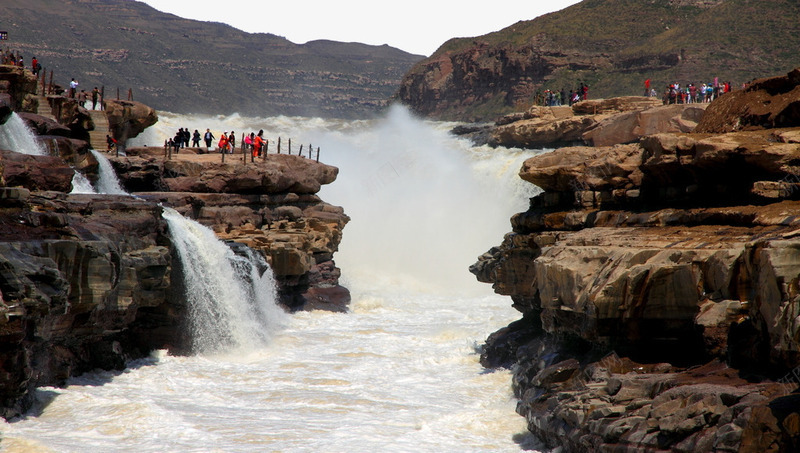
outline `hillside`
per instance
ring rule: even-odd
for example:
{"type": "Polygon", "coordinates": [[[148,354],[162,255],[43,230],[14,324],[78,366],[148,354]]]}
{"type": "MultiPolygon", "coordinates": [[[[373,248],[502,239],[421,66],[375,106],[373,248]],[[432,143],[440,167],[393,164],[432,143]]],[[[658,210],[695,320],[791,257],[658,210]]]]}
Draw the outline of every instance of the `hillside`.
{"type": "Polygon", "coordinates": [[[797,2],[785,0],[586,0],[564,10],[514,24],[500,31],[475,38],[453,39],[444,44],[429,58],[418,63],[405,77],[397,97],[420,114],[443,119],[488,120],[531,104],[537,91],[573,89],[584,83],[590,87],[589,96],[594,98],[642,94],[644,80],[650,78],[653,87],[660,90],[669,83],[712,83],[715,77],[738,86],[755,78],[787,72],[797,65],[800,34],[796,25],[800,12],[797,2]]]}
{"type": "Polygon", "coordinates": [[[402,77],[413,64],[423,58],[391,47],[322,41],[298,45],[273,34],[250,34],[223,24],[188,20],[158,11],[143,3],[130,0],[3,0],[0,28],[10,34],[2,49],[20,50],[27,64],[35,55],[48,72],[53,71],[55,83],[65,86],[74,77],[87,92],[94,86],[105,86],[107,95],[115,96],[118,88],[124,97],[132,89],[134,99],[162,110],[185,113],[272,115],[282,114],[350,118],[370,116],[381,109],[396,90],[402,77]]]}

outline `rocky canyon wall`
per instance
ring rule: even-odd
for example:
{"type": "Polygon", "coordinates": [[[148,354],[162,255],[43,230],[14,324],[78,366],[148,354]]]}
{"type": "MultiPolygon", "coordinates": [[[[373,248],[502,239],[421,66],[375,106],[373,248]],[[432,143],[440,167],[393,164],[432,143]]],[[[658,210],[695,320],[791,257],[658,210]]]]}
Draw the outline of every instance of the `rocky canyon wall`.
{"type": "Polygon", "coordinates": [[[800,273],[800,173],[798,169],[800,116],[795,113],[797,73],[763,80],[713,101],[700,120],[704,133],[666,133],[647,135],[635,143],[606,146],[564,148],[526,160],[519,176],[544,190],[531,200],[530,209],[511,218],[513,231],[470,268],[480,281],[491,283],[497,293],[510,296],[524,317],[488,338],[481,360],[487,366],[512,366],[519,413],[527,418],[529,429],[552,447],[563,446],[566,451],[796,451],[800,445],[800,396],[797,392],[800,361],[799,291],[800,273]]]}

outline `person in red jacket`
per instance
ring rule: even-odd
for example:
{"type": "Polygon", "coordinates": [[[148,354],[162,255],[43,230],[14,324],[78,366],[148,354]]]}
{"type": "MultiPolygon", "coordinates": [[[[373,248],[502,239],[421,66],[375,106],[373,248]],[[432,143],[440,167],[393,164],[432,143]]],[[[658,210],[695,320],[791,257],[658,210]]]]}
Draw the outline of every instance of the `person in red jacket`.
{"type": "Polygon", "coordinates": [[[253,157],[262,157],[262,149],[265,142],[263,138],[263,130],[260,130],[254,139],[253,148],[253,157]]]}
{"type": "Polygon", "coordinates": [[[226,130],[221,136],[218,145],[220,153],[226,153],[228,148],[228,134],[226,130]]]}

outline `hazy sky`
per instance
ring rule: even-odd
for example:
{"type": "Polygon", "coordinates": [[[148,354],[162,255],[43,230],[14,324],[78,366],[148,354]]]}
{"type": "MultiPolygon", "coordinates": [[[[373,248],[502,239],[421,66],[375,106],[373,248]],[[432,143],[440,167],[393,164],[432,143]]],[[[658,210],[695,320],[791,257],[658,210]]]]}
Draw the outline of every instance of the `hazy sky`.
{"type": "Polygon", "coordinates": [[[427,0],[404,0],[388,3],[372,0],[291,0],[256,2],[250,0],[143,0],[154,8],[186,18],[206,21],[223,22],[250,33],[270,33],[281,36],[298,45],[317,38],[345,42],[358,42],[375,45],[387,44],[411,53],[428,56],[447,40],[456,37],[474,37],[502,29],[518,21],[532,19],[546,13],[559,10],[579,2],[579,0],[556,0],[542,1],[520,0],[499,0],[484,2],[427,0]]]}

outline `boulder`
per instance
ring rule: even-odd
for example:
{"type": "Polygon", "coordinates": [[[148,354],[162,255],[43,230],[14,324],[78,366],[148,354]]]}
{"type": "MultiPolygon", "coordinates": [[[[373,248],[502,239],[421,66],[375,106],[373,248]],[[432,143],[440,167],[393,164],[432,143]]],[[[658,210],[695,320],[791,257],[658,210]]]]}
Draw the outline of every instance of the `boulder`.
{"type": "Polygon", "coordinates": [[[538,155],[528,159],[524,162],[519,174],[523,180],[530,182],[547,191],[560,192],[568,191],[599,190],[619,188],[632,188],[641,184],[641,174],[638,169],[641,164],[642,149],[637,145],[621,145],[606,147],[575,147],[561,148],[555,151],[538,155]]]}
{"type": "Polygon", "coordinates": [[[50,136],[69,137],[72,131],[67,127],[62,125],[53,119],[31,113],[21,112],[18,114],[25,122],[32,131],[38,136],[50,136]]]}
{"type": "Polygon", "coordinates": [[[103,105],[108,121],[109,130],[117,141],[123,143],[127,140],[137,136],[148,127],[154,125],[158,120],[157,112],[152,108],[141,103],[132,101],[104,99],[103,105]]]}
{"type": "Polygon", "coordinates": [[[693,129],[705,106],[700,104],[662,106],[660,100],[648,97],[620,97],[607,99],[581,101],[571,107],[532,107],[525,112],[502,117],[491,131],[491,143],[501,146],[531,148],[570,145],[588,143],[598,146],[607,146],[634,142],[646,135],[661,132],[688,132],[693,129]]]}
{"type": "Polygon", "coordinates": [[[0,162],[2,162],[2,178],[6,187],[22,186],[30,190],[47,190],[65,192],[70,192],[72,188],[72,180],[76,171],[58,157],[23,154],[11,151],[0,150],[0,162]]]}

